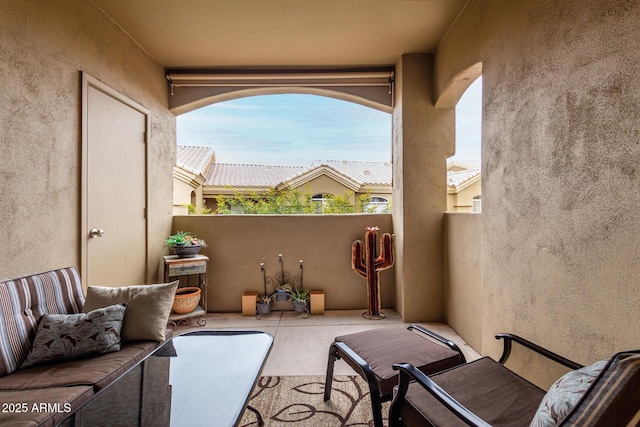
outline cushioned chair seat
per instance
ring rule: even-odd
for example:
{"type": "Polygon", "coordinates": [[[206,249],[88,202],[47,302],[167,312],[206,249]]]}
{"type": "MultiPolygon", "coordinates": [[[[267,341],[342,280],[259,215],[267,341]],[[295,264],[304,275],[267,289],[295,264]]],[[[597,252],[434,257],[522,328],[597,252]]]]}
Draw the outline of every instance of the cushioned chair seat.
{"type": "MultiPolygon", "coordinates": [[[[398,372],[393,369],[393,364],[401,362],[411,364],[427,374],[441,371],[457,365],[463,362],[458,352],[435,343],[403,327],[382,328],[338,337],[334,341],[342,342],[368,363],[376,377],[378,384],[380,395],[385,396],[392,396],[393,388],[398,382],[398,372]]],[[[349,359],[344,360],[358,370],[349,359]]]]}
{"type": "Polygon", "coordinates": [[[93,385],[96,392],[123,374],[157,347],[158,343],[151,341],[141,341],[123,344],[120,351],[97,356],[66,361],[59,363],[39,365],[17,371],[7,376],[0,378],[0,390],[19,390],[40,389],[48,387],[60,387],[82,385],[93,385]]]}
{"type": "MultiPolygon", "coordinates": [[[[431,379],[465,407],[495,427],[518,426],[528,425],[528,422],[523,425],[523,420],[531,420],[545,394],[542,390],[488,357],[486,357],[438,374],[430,375],[431,379]]],[[[402,406],[401,415],[406,424],[413,426],[428,426],[427,419],[436,427],[454,427],[467,425],[438,401],[427,391],[414,382],[409,387],[406,398],[409,405],[402,406]]]]}

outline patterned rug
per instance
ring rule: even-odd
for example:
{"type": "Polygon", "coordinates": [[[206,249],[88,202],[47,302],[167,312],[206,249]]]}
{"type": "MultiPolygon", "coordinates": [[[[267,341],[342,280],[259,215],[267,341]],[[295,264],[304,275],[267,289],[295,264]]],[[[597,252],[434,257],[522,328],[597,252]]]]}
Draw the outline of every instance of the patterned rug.
{"type": "MultiPolygon", "coordinates": [[[[365,381],[358,376],[334,376],[331,398],[328,402],[323,402],[324,390],[324,376],[284,376],[282,377],[261,377],[255,389],[249,404],[261,413],[265,423],[265,427],[289,427],[294,425],[307,427],[364,427],[373,426],[368,388],[365,381]]],[[[258,425],[255,415],[251,411],[246,411],[240,423],[240,427],[253,427],[258,425]]],[[[383,417],[388,412],[389,402],[383,404],[383,417]]]]}

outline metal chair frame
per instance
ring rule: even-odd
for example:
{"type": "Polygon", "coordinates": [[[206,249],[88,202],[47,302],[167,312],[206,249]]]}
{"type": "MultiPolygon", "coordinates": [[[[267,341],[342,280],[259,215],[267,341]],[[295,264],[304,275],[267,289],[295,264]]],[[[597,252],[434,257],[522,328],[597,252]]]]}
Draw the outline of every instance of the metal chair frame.
{"type": "MultiPolygon", "coordinates": [[[[375,374],[369,364],[359,355],[344,343],[335,341],[330,345],[325,384],[324,401],[330,400],[333,375],[335,361],[340,359],[351,360],[350,364],[367,383],[370,391],[370,396],[374,425],[374,427],[383,427],[382,408],[382,403],[392,400],[393,395],[381,395],[375,374]]],[[[436,333],[418,325],[410,325],[407,329],[417,331],[426,336],[425,339],[431,338],[455,351],[459,353],[461,357],[462,363],[466,363],[466,359],[460,348],[452,341],[447,339],[436,333]]]]}

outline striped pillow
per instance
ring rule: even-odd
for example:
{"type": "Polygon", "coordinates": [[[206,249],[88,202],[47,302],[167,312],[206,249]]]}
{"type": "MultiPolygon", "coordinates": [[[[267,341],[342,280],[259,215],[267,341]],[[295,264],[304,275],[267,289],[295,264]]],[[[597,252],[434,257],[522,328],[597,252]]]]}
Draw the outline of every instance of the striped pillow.
{"type": "Polygon", "coordinates": [[[39,320],[45,314],[71,314],[80,312],[84,303],[84,296],[79,275],[74,266],[41,273],[21,276],[0,281],[0,360],[0,377],[7,375],[17,370],[26,359],[35,336],[39,320]]]}
{"type": "Polygon", "coordinates": [[[603,360],[582,368],[568,372],[557,380],[549,389],[545,396],[542,400],[536,413],[529,427],[555,427],[563,419],[567,416],[580,400],[590,386],[607,364],[609,360],[603,360]]]}
{"type": "Polygon", "coordinates": [[[613,357],[611,361],[574,409],[559,425],[561,426],[584,427],[640,426],[640,350],[635,351],[618,353],[613,357]]]}

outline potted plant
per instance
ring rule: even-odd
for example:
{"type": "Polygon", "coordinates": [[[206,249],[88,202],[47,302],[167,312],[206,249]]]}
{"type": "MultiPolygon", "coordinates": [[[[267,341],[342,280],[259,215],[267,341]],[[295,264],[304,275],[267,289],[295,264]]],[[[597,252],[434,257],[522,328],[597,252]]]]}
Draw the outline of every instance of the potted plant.
{"type": "Polygon", "coordinates": [[[257,312],[260,314],[266,314],[271,312],[272,302],[272,301],[271,297],[267,295],[263,295],[258,298],[257,303],[257,312]]]}
{"type": "Polygon", "coordinates": [[[302,288],[297,288],[299,289],[294,289],[291,293],[291,301],[293,302],[294,310],[298,312],[308,312],[308,306],[310,299],[310,291],[306,289],[302,288]]]}
{"type": "Polygon", "coordinates": [[[190,258],[195,256],[203,247],[207,247],[206,242],[202,239],[197,238],[194,234],[190,232],[178,231],[177,233],[168,237],[164,242],[167,247],[169,247],[170,251],[175,254],[180,258],[190,258]]]}
{"type": "Polygon", "coordinates": [[[293,289],[291,285],[289,284],[284,284],[277,286],[275,289],[275,295],[276,301],[288,301],[290,298],[291,293],[293,289]]]}

